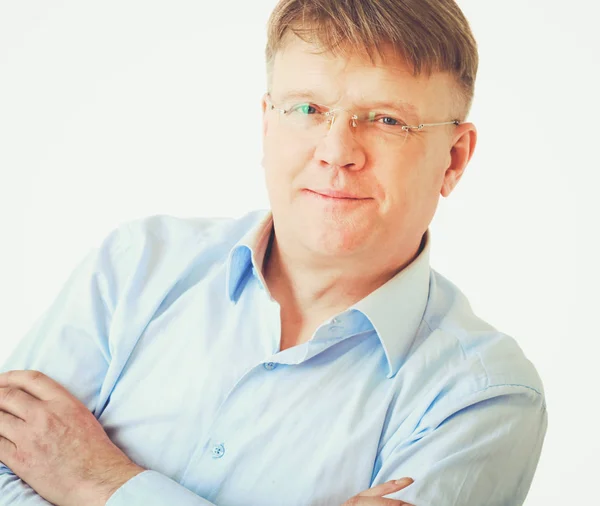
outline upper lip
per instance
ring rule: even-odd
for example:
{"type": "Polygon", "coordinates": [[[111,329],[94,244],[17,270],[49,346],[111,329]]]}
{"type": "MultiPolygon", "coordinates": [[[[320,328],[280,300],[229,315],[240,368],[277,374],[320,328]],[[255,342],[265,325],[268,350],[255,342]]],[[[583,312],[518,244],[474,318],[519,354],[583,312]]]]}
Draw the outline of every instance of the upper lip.
{"type": "Polygon", "coordinates": [[[323,189],[312,189],[313,192],[326,196],[334,198],[362,199],[365,198],[358,195],[348,192],[339,190],[323,189]]]}

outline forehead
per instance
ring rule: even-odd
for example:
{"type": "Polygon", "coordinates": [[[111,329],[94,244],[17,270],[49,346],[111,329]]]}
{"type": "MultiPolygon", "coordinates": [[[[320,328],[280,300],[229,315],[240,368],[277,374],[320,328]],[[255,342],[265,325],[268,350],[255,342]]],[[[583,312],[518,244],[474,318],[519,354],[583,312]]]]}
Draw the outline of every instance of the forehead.
{"type": "Polygon", "coordinates": [[[275,56],[272,69],[271,82],[271,92],[274,97],[279,97],[292,91],[311,91],[317,99],[327,104],[366,105],[375,102],[396,102],[412,105],[421,117],[445,114],[451,110],[455,87],[454,77],[446,73],[434,72],[430,76],[424,75],[414,76],[412,67],[389,49],[385,55],[385,61],[376,55],[373,62],[365,55],[354,53],[343,55],[318,52],[320,48],[290,34],[284,47],[275,56]]]}

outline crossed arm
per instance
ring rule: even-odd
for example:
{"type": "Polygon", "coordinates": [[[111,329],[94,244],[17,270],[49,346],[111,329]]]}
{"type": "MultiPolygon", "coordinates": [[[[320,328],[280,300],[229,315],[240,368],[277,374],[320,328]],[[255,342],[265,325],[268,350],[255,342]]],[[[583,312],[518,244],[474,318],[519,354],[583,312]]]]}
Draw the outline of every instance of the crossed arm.
{"type": "MultiPolygon", "coordinates": [[[[122,279],[130,269],[115,260],[124,249],[114,234],[101,248],[88,255],[71,276],[50,308],[22,340],[0,372],[17,371],[0,375],[0,463],[0,506],[94,505],[105,506],[161,506],[174,503],[183,506],[209,506],[213,503],[195,494],[167,476],[138,466],[110,441],[94,414],[103,381],[106,376],[110,352],[105,337],[118,289],[108,289],[107,277],[118,278],[112,271],[123,268],[122,279]],[[64,359],[66,349],[70,360],[64,359]]],[[[540,454],[547,423],[547,417],[542,395],[526,387],[500,385],[472,394],[459,409],[434,414],[409,440],[391,440],[377,462],[369,494],[350,499],[346,505],[400,506],[408,502],[417,506],[498,506],[523,504],[540,454]],[[389,481],[410,476],[415,481],[408,487],[393,486],[389,481]]]]}
{"type": "MultiPolygon", "coordinates": [[[[138,466],[110,441],[99,422],[83,403],[56,381],[37,371],[14,370],[0,375],[0,461],[7,465],[0,468],[0,505],[38,506],[52,504],[59,506],[123,506],[128,505],[163,506],[174,502],[182,506],[207,506],[213,504],[164,475],[138,466]]],[[[536,398],[526,394],[497,395],[493,392],[488,398],[451,415],[436,427],[399,444],[388,452],[373,481],[374,488],[347,501],[344,506],[401,506],[411,504],[419,506],[521,505],[528,491],[542,443],[546,420],[545,410],[531,400],[536,398]],[[400,486],[390,481],[413,474],[412,469],[418,476],[411,486],[400,486]],[[491,428],[489,432],[465,431],[462,427],[473,427],[473,416],[484,427],[491,428]]]]}
{"type": "MultiPolygon", "coordinates": [[[[110,504],[160,505],[173,501],[184,506],[196,506],[213,504],[172,481],[167,482],[134,463],[112,443],[93,414],[61,385],[40,372],[18,370],[0,374],[0,458],[15,472],[0,475],[0,504],[76,506],[104,506],[119,488],[134,478],[139,477],[133,490],[122,491],[110,504]],[[159,488],[155,493],[156,484],[159,488]]],[[[383,499],[382,495],[400,490],[412,482],[406,480],[400,483],[390,482],[374,488],[350,500],[348,506],[386,505],[403,506],[406,502],[383,499]]]]}

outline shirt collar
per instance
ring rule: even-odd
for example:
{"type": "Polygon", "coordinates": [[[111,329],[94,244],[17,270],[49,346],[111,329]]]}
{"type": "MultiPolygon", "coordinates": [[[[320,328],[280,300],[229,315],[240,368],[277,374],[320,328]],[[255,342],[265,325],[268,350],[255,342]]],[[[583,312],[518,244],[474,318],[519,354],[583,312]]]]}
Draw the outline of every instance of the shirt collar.
{"type": "Polygon", "coordinates": [[[227,295],[232,302],[236,303],[249,276],[253,274],[257,277],[262,286],[267,287],[262,272],[262,266],[273,227],[272,213],[269,210],[259,215],[259,219],[250,229],[234,246],[230,251],[227,263],[226,279],[227,295]]]}
{"type": "MultiPolygon", "coordinates": [[[[429,296],[430,264],[430,232],[428,229],[424,235],[421,251],[411,263],[383,285],[352,306],[346,311],[357,310],[366,316],[373,326],[385,351],[389,370],[388,378],[395,375],[412,344],[422,320],[429,296]]],[[[227,295],[232,302],[237,302],[247,279],[254,274],[265,289],[266,285],[262,273],[262,266],[273,228],[272,212],[266,211],[255,224],[236,244],[231,250],[228,258],[226,279],[227,295]]]]}
{"type": "Polygon", "coordinates": [[[430,229],[423,236],[421,251],[413,261],[383,285],[349,308],[359,310],[370,320],[378,335],[386,354],[389,368],[388,378],[396,374],[404,358],[408,354],[421,323],[427,304],[429,296],[430,268],[429,260],[430,256],[430,229]]]}

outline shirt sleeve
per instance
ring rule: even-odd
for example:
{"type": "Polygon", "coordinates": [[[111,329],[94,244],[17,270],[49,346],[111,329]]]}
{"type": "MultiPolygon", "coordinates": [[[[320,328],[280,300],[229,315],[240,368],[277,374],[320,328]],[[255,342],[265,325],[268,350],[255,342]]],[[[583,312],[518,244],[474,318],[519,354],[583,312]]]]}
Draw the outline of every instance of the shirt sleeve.
{"type": "MultiPolygon", "coordinates": [[[[38,370],[64,386],[96,415],[99,394],[110,360],[110,351],[107,337],[113,310],[117,301],[122,276],[119,270],[125,268],[122,261],[123,255],[128,248],[128,228],[122,227],[112,231],[99,246],[90,251],[75,268],[50,306],[19,341],[7,360],[0,368],[0,373],[12,370],[38,370]]],[[[0,461],[0,506],[38,506],[51,504],[38,495],[5,465],[0,461]]]]}
{"type": "Polygon", "coordinates": [[[469,396],[451,409],[433,410],[422,417],[422,422],[410,438],[383,448],[376,464],[372,486],[407,476],[415,480],[410,486],[386,497],[405,501],[418,506],[521,506],[525,500],[538,463],[547,427],[547,413],[543,394],[525,386],[499,385],[490,387],[469,396]]]}
{"type": "Polygon", "coordinates": [[[109,499],[105,506],[167,506],[173,504],[180,506],[215,506],[213,503],[195,494],[177,482],[166,476],[154,471],[149,470],[141,473],[130,479],[115,492],[109,499]]]}
{"type": "MultiPolygon", "coordinates": [[[[111,232],[98,247],[90,251],[70,275],[55,300],[20,341],[0,371],[19,370],[38,370],[60,383],[84,404],[98,418],[99,394],[111,360],[111,348],[116,345],[109,341],[109,332],[113,313],[124,290],[128,278],[134,267],[127,254],[131,244],[129,229],[126,225],[111,232]]],[[[110,506],[164,506],[172,504],[183,506],[205,506],[214,504],[196,495],[170,478],[157,472],[148,470],[137,475],[115,491],[106,504],[110,506]]],[[[0,506],[53,506],[17,476],[5,465],[0,462],[0,506]]]]}

